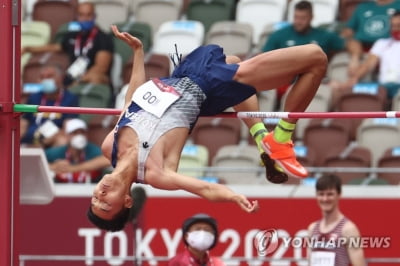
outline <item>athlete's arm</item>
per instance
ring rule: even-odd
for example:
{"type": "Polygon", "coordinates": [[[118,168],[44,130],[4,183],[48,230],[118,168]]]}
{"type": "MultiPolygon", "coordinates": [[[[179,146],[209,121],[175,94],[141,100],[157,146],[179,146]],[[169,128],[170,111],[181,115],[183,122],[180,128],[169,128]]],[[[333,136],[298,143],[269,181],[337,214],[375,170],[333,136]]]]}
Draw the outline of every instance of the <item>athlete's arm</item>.
{"type": "Polygon", "coordinates": [[[146,182],[156,188],[166,190],[177,190],[179,189],[187,191],[194,194],[211,201],[218,202],[235,202],[243,210],[250,213],[258,210],[259,206],[257,201],[253,201],[251,202],[243,195],[235,193],[226,186],[219,184],[207,182],[196,178],[183,175],[167,169],[161,169],[157,167],[150,168],[152,169],[146,168],[146,182]]]}
{"type": "MultiPolygon", "coordinates": [[[[351,245],[347,245],[347,250],[351,264],[354,266],[366,266],[366,262],[365,260],[363,248],[359,246],[351,245]]],[[[347,221],[343,228],[343,236],[345,236],[347,240],[351,239],[360,238],[360,233],[356,225],[353,222],[347,221]]],[[[352,242],[360,243],[363,241],[354,241],[352,242]]]]}
{"type": "MultiPolygon", "coordinates": [[[[316,227],[316,222],[314,222],[310,224],[307,229],[308,233],[307,238],[311,239],[310,238],[312,237],[312,233],[314,229],[315,225],[316,227]]],[[[310,266],[311,264],[311,254],[312,250],[311,246],[308,246],[307,249],[307,259],[310,266]]],[[[309,241],[309,243],[312,243],[312,241],[309,241]]]]}
{"type": "Polygon", "coordinates": [[[125,106],[130,104],[134,91],[141,85],[145,82],[146,78],[145,79],[144,56],[143,43],[137,38],[126,32],[119,32],[118,28],[115,25],[111,26],[113,32],[115,36],[123,41],[129,45],[132,49],[134,54],[133,59],[134,57],[132,68],[132,72],[129,84],[129,88],[126,94],[125,99],[125,106]]]}

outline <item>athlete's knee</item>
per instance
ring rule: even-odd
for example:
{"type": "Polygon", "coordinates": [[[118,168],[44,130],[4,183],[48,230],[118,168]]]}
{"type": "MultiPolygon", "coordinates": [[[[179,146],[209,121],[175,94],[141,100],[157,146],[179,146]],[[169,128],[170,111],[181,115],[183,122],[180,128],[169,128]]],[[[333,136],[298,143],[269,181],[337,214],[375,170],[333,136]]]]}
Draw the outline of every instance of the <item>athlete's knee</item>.
{"type": "Polygon", "coordinates": [[[311,56],[309,58],[317,63],[321,64],[322,66],[326,66],[328,62],[328,59],[326,54],[319,45],[313,44],[309,44],[307,48],[309,49],[309,53],[307,53],[311,56]]]}
{"type": "Polygon", "coordinates": [[[306,56],[307,60],[309,63],[311,68],[317,71],[325,73],[328,63],[328,59],[326,54],[319,45],[313,44],[309,44],[307,45],[306,46],[306,50],[304,54],[306,56]]]}
{"type": "Polygon", "coordinates": [[[242,60],[237,56],[232,55],[228,55],[227,57],[226,55],[226,60],[225,60],[227,64],[237,64],[241,62],[242,60]]]}

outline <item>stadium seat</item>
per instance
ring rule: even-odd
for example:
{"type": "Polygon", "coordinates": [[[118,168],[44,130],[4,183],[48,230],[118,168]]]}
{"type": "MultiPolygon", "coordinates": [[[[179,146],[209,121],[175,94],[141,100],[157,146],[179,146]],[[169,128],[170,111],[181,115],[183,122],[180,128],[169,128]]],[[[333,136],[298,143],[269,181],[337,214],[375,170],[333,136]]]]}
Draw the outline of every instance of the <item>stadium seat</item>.
{"type": "Polygon", "coordinates": [[[219,148],[226,145],[236,145],[240,143],[241,137],[241,123],[242,123],[239,119],[221,118],[204,117],[200,117],[190,136],[190,137],[194,144],[206,146],[209,152],[209,165],[212,161],[219,148]]]}
{"type": "Polygon", "coordinates": [[[43,53],[32,55],[29,60],[24,67],[22,75],[22,79],[23,83],[34,83],[38,82],[40,69],[47,64],[55,64],[59,66],[65,71],[69,65],[69,57],[65,53],[61,52],[54,53],[50,52],[45,52],[47,53],[43,53]]]}
{"type": "Polygon", "coordinates": [[[259,39],[255,47],[255,51],[253,52],[257,53],[262,52],[262,50],[268,40],[269,36],[275,31],[282,28],[288,26],[286,25],[291,25],[286,21],[279,21],[281,22],[270,23],[266,24],[262,29],[260,34],[259,39]]]}
{"type": "MultiPolygon", "coordinates": [[[[363,168],[367,168],[371,167],[371,162],[372,156],[370,151],[368,148],[357,146],[357,144],[350,144],[344,148],[338,148],[334,147],[326,152],[327,153],[322,164],[323,167],[330,167],[339,168],[346,167],[363,168]]],[[[348,184],[351,180],[361,178],[366,178],[370,173],[360,171],[360,172],[351,171],[351,172],[338,171],[334,173],[341,178],[343,184],[348,184]]]]}
{"type": "Polygon", "coordinates": [[[50,42],[51,34],[51,29],[50,24],[45,21],[22,21],[21,24],[21,45],[22,47],[29,46],[39,46],[44,45],[50,42]]]}
{"type": "MultiPolygon", "coordinates": [[[[319,26],[323,24],[335,22],[337,15],[339,7],[339,0],[309,0],[312,4],[313,8],[313,15],[312,24],[314,27],[319,26]]],[[[288,5],[288,9],[287,16],[289,22],[293,22],[295,5],[302,0],[291,0],[288,5]]]]}
{"type": "Polygon", "coordinates": [[[284,21],[285,14],[287,3],[287,1],[277,0],[242,0],[237,3],[236,14],[236,21],[242,23],[248,23],[252,25],[253,29],[253,45],[258,45],[262,31],[266,25],[273,23],[284,21]]]}
{"type": "Polygon", "coordinates": [[[95,6],[96,18],[96,22],[99,27],[105,32],[110,32],[111,30],[110,26],[114,24],[125,22],[128,20],[129,10],[128,2],[123,0],[115,0],[111,1],[105,0],[89,0],[89,2],[93,3],[95,6]]]}
{"type": "MultiPolygon", "coordinates": [[[[197,21],[167,21],[162,24],[159,29],[156,33],[154,37],[153,47],[152,52],[156,54],[160,54],[169,56],[173,54],[177,51],[179,55],[183,57],[185,56],[195,49],[203,44],[204,40],[204,27],[201,22],[197,21]]],[[[170,62],[170,69],[172,72],[174,65],[172,59],[170,62]]]]}
{"type": "Polygon", "coordinates": [[[378,173],[378,178],[387,181],[388,184],[396,185],[400,185],[400,146],[394,146],[396,147],[391,147],[385,150],[385,151],[378,161],[378,165],[376,165],[380,168],[399,168],[399,172],[388,172],[386,173],[382,172],[378,173]]]}
{"type": "MultiPolygon", "coordinates": [[[[317,153],[310,147],[308,147],[304,145],[296,144],[294,147],[294,149],[298,162],[305,167],[314,167],[315,165],[317,153]]],[[[301,183],[301,179],[297,178],[289,177],[288,182],[287,180],[286,184],[299,184],[301,183]]],[[[313,172],[309,172],[309,176],[313,176],[314,174],[313,172]]]]}
{"type": "MultiPolygon", "coordinates": [[[[336,111],[341,112],[365,112],[380,111],[384,111],[386,104],[386,89],[380,86],[376,83],[359,83],[349,90],[345,91],[339,96],[337,101],[334,107],[336,111]]],[[[361,123],[363,119],[361,118],[351,118],[352,126],[352,131],[351,135],[352,139],[355,139],[357,129],[361,123]]]]}
{"type": "Polygon", "coordinates": [[[304,145],[314,150],[316,155],[315,166],[320,166],[323,162],[327,152],[333,148],[345,148],[350,142],[350,131],[351,125],[349,120],[339,119],[311,119],[304,131],[303,141],[304,145]]]}
{"type": "Polygon", "coordinates": [[[31,19],[34,3],[35,5],[36,0],[21,0],[21,21],[31,21],[31,19]]]}
{"type": "MultiPolygon", "coordinates": [[[[322,83],[319,87],[315,95],[306,110],[306,112],[325,112],[330,111],[331,107],[331,93],[332,95],[331,88],[326,84],[322,83]]],[[[303,140],[304,131],[311,119],[301,119],[297,121],[295,132],[296,130],[296,140],[303,140]]],[[[280,110],[284,112],[284,106],[286,97],[289,92],[291,88],[291,86],[283,96],[281,102],[280,110]]]]}
{"type": "Polygon", "coordinates": [[[155,54],[151,54],[150,56],[146,58],[145,63],[145,68],[147,80],[148,79],[160,77],[166,77],[169,75],[170,71],[170,60],[167,55],[155,54]]]}
{"type": "MultiPolygon", "coordinates": [[[[79,96],[79,106],[83,107],[87,107],[104,108],[109,107],[111,98],[111,89],[108,85],[98,84],[86,83],[88,84],[80,84],[73,86],[69,87],[69,90],[79,96]]],[[[82,114],[78,117],[87,122],[95,115],[89,114],[82,114]]]]}
{"type": "MultiPolygon", "coordinates": [[[[46,44],[50,42],[51,34],[51,29],[50,24],[44,21],[21,21],[21,47],[30,46],[41,46],[46,44]]],[[[26,53],[21,56],[21,69],[23,70],[25,65],[27,64],[30,59],[31,55],[30,53],[26,53]]]]}
{"type": "Polygon", "coordinates": [[[372,178],[368,177],[366,178],[356,178],[349,181],[347,185],[388,185],[387,181],[383,179],[377,178],[372,178]]]}
{"type": "Polygon", "coordinates": [[[274,88],[273,90],[263,91],[257,93],[257,95],[259,106],[259,110],[262,112],[270,112],[275,111],[275,110],[277,107],[277,92],[274,88]]]}
{"type": "Polygon", "coordinates": [[[212,172],[212,175],[221,178],[226,181],[227,184],[267,184],[264,171],[260,172],[258,171],[258,167],[260,167],[260,156],[257,147],[254,145],[238,144],[240,145],[226,145],[219,148],[212,161],[212,167],[221,167],[221,171],[212,172]],[[230,171],[226,170],[230,168],[230,171]]]}
{"type": "Polygon", "coordinates": [[[32,19],[32,15],[34,8],[34,6],[36,2],[55,1],[61,1],[68,2],[75,8],[77,7],[78,3],[79,0],[22,0],[22,7],[26,10],[21,10],[24,11],[23,15],[24,21],[31,21],[32,19]]]}
{"type": "Polygon", "coordinates": [[[388,148],[396,146],[400,146],[400,121],[395,118],[365,118],[362,122],[358,129],[356,139],[357,143],[361,146],[368,148],[372,153],[372,166],[376,167],[379,159],[388,148]]]}
{"type": "Polygon", "coordinates": [[[206,147],[202,145],[186,144],[183,149],[181,155],[179,162],[178,173],[189,176],[196,177],[204,177],[206,173],[205,169],[201,170],[189,169],[192,168],[203,168],[208,166],[209,156],[208,151],[206,147]]]}
{"type": "Polygon", "coordinates": [[[193,20],[200,21],[203,25],[206,33],[214,23],[219,21],[234,20],[236,1],[234,0],[190,0],[187,9],[186,14],[187,20],[193,20]]]}
{"type": "MultiPolygon", "coordinates": [[[[82,2],[82,0],[34,0],[32,1],[38,2],[53,1],[66,1],[70,3],[74,8],[77,8],[79,4],[79,2],[82,2]]],[[[89,0],[84,0],[87,1],[91,1],[89,0]]]]}
{"type": "Polygon", "coordinates": [[[154,39],[153,48],[152,52],[154,53],[167,55],[175,53],[175,45],[177,45],[178,52],[184,56],[188,54],[193,50],[203,44],[205,35],[203,26],[200,22],[196,21],[167,21],[162,24],[159,29],[156,33],[154,39]]]}
{"type": "Polygon", "coordinates": [[[147,23],[151,26],[153,37],[158,30],[161,24],[168,21],[179,20],[181,15],[182,5],[182,0],[135,0],[135,4],[134,15],[135,21],[147,23]]]}
{"type": "Polygon", "coordinates": [[[252,49],[252,27],[250,24],[240,23],[233,21],[220,21],[213,23],[207,34],[205,42],[207,44],[217,44],[224,48],[225,54],[230,55],[239,55],[243,54],[246,55],[250,53],[252,49]]]}
{"type": "Polygon", "coordinates": [[[91,117],[87,120],[88,128],[88,141],[89,141],[101,147],[102,144],[105,138],[113,129],[118,119],[118,116],[106,115],[96,115],[91,117]]]}
{"type": "Polygon", "coordinates": [[[35,3],[33,10],[32,17],[33,21],[44,21],[50,24],[51,31],[50,38],[52,42],[56,32],[62,24],[72,21],[76,18],[76,10],[73,4],[68,1],[39,1],[35,3]]]}
{"type": "Polygon", "coordinates": [[[344,51],[343,52],[339,52],[334,55],[333,55],[328,64],[327,75],[327,77],[331,80],[342,82],[344,82],[348,80],[348,68],[350,61],[350,57],[348,52],[344,51]]]}
{"type": "Polygon", "coordinates": [[[391,105],[391,108],[392,106],[391,110],[396,111],[400,111],[400,91],[393,97],[391,105]]]}
{"type": "MultiPolygon", "coordinates": [[[[161,77],[165,77],[169,75],[170,71],[170,60],[168,56],[163,54],[148,53],[146,56],[144,65],[146,74],[146,81],[152,78],[161,77]]],[[[131,60],[124,65],[122,74],[123,84],[129,83],[131,75],[132,69],[132,65],[133,61],[131,60]]]]}

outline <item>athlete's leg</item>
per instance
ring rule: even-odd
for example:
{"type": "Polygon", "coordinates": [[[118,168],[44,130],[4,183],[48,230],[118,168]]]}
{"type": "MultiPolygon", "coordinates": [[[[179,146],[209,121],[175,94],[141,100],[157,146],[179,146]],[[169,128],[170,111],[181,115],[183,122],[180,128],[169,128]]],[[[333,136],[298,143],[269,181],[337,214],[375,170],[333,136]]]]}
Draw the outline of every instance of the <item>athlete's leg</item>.
{"type": "MultiPolygon", "coordinates": [[[[241,63],[234,79],[240,82],[251,85],[259,91],[271,89],[279,87],[284,84],[288,84],[296,78],[298,78],[288,95],[285,104],[284,110],[290,112],[300,112],[305,111],[315,94],[326,71],[327,63],[327,59],[325,54],[319,46],[315,45],[306,45],[276,50],[261,54],[241,63]]],[[[273,134],[268,134],[263,140],[262,145],[267,154],[273,159],[288,173],[296,177],[304,177],[308,176],[307,170],[297,162],[293,149],[293,144],[290,140],[295,127],[296,119],[286,119],[280,121],[275,129],[273,134]]]]}
{"type": "MultiPolygon", "coordinates": [[[[300,112],[305,111],[315,94],[325,74],[327,66],[327,59],[326,55],[318,45],[311,44],[275,50],[261,54],[239,63],[240,66],[234,78],[239,82],[251,85],[258,91],[267,90],[277,88],[285,84],[288,84],[296,78],[298,78],[288,95],[286,99],[284,110],[290,112],[300,112]]],[[[297,119],[288,119],[289,122],[295,122],[297,119]]]]}

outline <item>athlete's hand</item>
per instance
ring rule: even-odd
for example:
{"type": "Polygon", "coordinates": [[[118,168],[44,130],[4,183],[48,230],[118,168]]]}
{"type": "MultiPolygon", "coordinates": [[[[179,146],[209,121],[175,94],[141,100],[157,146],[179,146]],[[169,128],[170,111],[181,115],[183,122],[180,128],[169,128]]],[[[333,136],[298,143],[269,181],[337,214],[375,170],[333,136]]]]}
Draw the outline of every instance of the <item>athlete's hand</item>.
{"type": "Polygon", "coordinates": [[[251,203],[245,196],[241,195],[236,195],[235,197],[235,201],[239,206],[241,209],[249,213],[253,213],[257,211],[258,211],[259,207],[258,201],[257,200],[253,200],[251,203]]]}
{"type": "Polygon", "coordinates": [[[134,49],[142,49],[143,47],[143,45],[141,41],[137,38],[126,32],[122,32],[122,34],[115,25],[112,25],[111,28],[115,36],[126,43],[131,47],[134,49]]]}

